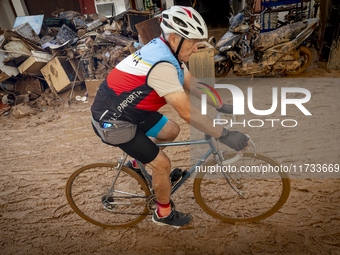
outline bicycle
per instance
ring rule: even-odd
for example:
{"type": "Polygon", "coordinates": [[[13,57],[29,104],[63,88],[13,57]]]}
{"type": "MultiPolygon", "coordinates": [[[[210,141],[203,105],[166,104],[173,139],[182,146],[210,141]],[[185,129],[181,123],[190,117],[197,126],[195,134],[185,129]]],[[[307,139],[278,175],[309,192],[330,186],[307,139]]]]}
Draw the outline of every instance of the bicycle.
{"type": "MultiPolygon", "coordinates": [[[[93,224],[104,227],[126,227],[135,225],[143,220],[156,209],[156,197],[152,187],[151,179],[141,162],[137,162],[143,174],[144,178],[134,171],[124,166],[128,154],[124,153],[117,162],[95,162],[79,167],[69,178],[66,185],[66,197],[73,210],[82,218],[93,224]]],[[[221,171],[220,175],[213,178],[204,178],[207,173],[199,170],[193,184],[195,198],[201,208],[211,216],[225,222],[253,222],[262,220],[276,213],[287,201],[290,191],[290,180],[288,174],[284,172],[278,172],[276,177],[271,179],[257,178],[243,178],[240,172],[233,173],[221,171]]],[[[261,166],[268,165],[279,167],[279,163],[274,159],[261,154],[247,152],[243,153],[243,157],[236,153],[223,153],[217,149],[211,136],[205,134],[205,139],[189,141],[161,143],[158,147],[208,144],[210,148],[182,178],[176,185],[172,187],[171,195],[196,171],[197,167],[230,166],[240,170],[240,166],[261,166]],[[207,161],[210,155],[214,155],[214,158],[207,161]]],[[[176,205],[170,200],[173,207],[176,205]]]]}

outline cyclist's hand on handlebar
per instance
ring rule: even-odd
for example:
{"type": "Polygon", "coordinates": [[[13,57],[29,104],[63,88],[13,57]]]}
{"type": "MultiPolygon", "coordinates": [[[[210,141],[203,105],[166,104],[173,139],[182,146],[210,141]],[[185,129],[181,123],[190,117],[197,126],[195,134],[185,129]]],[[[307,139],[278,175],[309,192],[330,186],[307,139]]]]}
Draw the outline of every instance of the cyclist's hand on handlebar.
{"type": "Polygon", "coordinates": [[[249,146],[250,148],[251,144],[250,140],[248,140],[247,143],[247,147],[244,147],[244,149],[240,151],[238,151],[238,154],[240,154],[240,156],[243,156],[243,152],[248,149],[249,146]]]}
{"type": "Polygon", "coordinates": [[[240,155],[243,156],[243,154],[242,152],[246,150],[250,145],[250,143],[249,138],[242,133],[238,131],[227,131],[225,134],[225,131],[224,131],[219,139],[220,142],[239,152],[240,155]]]}
{"type": "Polygon", "coordinates": [[[233,105],[223,104],[221,108],[217,109],[215,109],[219,112],[227,114],[233,114],[233,105]]]}

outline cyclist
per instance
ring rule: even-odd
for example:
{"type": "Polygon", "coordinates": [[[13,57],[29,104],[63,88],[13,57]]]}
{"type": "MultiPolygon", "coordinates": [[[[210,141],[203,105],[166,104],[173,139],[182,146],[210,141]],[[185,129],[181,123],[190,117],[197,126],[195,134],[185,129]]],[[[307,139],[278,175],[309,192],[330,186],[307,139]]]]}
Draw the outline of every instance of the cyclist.
{"type": "MultiPolygon", "coordinates": [[[[170,207],[171,186],[169,178],[171,166],[170,160],[166,155],[155,143],[173,141],[179,133],[180,129],[177,124],[158,112],[158,109],[167,103],[171,104],[185,121],[201,131],[219,139],[219,141],[242,153],[249,145],[249,138],[237,131],[228,131],[221,126],[213,127],[213,120],[206,115],[200,115],[200,109],[192,105],[184,89],[200,98],[202,91],[195,87],[203,87],[196,78],[191,75],[184,63],[188,61],[191,54],[198,51],[197,42],[208,37],[208,33],[206,25],[200,14],[191,7],[173,6],[161,14],[161,22],[162,34],[118,64],[111,72],[100,86],[91,109],[92,113],[92,122],[95,132],[104,142],[118,147],[124,151],[130,156],[149,166],[152,170],[152,182],[157,200],[157,208],[153,214],[153,222],[160,225],[168,225],[178,228],[189,224],[192,219],[191,215],[179,212],[170,207]],[[134,124],[135,128],[130,129],[131,125],[126,125],[127,134],[114,135],[113,133],[120,124],[119,120],[134,124]],[[190,87],[190,83],[196,85],[190,87]]],[[[221,112],[230,113],[232,106],[218,104],[217,110],[221,112]]],[[[129,167],[138,172],[138,165],[130,161],[129,167]]],[[[208,103],[216,107],[212,100],[208,98],[208,103]]]]}

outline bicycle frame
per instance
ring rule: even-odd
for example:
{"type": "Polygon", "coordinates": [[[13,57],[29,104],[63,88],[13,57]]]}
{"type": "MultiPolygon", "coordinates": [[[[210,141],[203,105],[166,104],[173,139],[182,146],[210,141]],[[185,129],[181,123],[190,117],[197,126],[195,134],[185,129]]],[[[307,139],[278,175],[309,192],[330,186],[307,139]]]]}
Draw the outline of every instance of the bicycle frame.
{"type": "MultiPolygon", "coordinates": [[[[182,178],[176,185],[172,188],[171,195],[185,182],[187,178],[191,176],[195,170],[197,166],[199,166],[205,162],[208,157],[212,154],[215,155],[219,155],[219,157],[222,157],[222,154],[219,154],[215,145],[213,142],[212,137],[208,135],[207,134],[205,139],[189,141],[174,142],[160,143],[156,145],[159,147],[177,146],[192,145],[209,144],[210,148],[198,161],[182,178]]],[[[121,169],[125,162],[128,155],[124,152],[122,156],[119,160],[119,163],[117,167],[118,172],[108,193],[109,194],[114,190],[114,186],[117,179],[120,173],[121,169]]],[[[136,161],[140,168],[144,176],[149,184],[150,192],[154,193],[152,186],[152,182],[145,168],[141,162],[137,160],[136,161]]],[[[222,163],[223,158],[220,158],[220,159],[222,163]]]]}
{"type": "MultiPolygon", "coordinates": [[[[202,165],[211,154],[218,156],[218,161],[223,165],[227,165],[237,161],[242,157],[238,154],[234,157],[225,161],[222,152],[218,151],[212,139],[212,136],[205,134],[205,139],[188,141],[173,142],[161,143],[157,144],[158,147],[179,146],[190,145],[209,144],[210,148],[186,174],[182,178],[173,188],[172,186],[171,196],[186,180],[186,179],[192,175],[196,168],[198,166],[202,165]]],[[[117,179],[120,173],[121,169],[125,162],[128,155],[124,152],[118,162],[116,169],[118,172],[108,193],[109,195],[114,190],[114,186],[117,179]]],[[[154,192],[151,179],[147,173],[146,169],[140,161],[136,160],[137,163],[149,185],[149,188],[152,194],[154,194],[154,192]]],[[[254,154],[256,157],[256,149],[255,145],[248,135],[247,135],[254,149],[254,154]]],[[[221,113],[219,112],[216,117],[217,119],[221,119],[221,113]]],[[[224,178],[228,179],[227,174],[223,172],[224,178]]],[[[236,116],[232,115],[233,120],[236,121],[236,116]]],[[[229,129],[231,125],[230,124],[224,128],[229,129]]],[[[238,191],[235,192],[239,193],[238,191]]]]}
{"type": "MultiPolygon", "coordinates": [[[[145,178],[141,177],[140,173],[123,167],[128,155],[124,152],[116,164],[116,162],[96,162],[82,166],[73,173],[68,180],[66,187],[66,193],[67,199],[74,211],[81,217],[89,222],[99,226],[107,226],[114,227],[135,225],[141,221],[154,210],[157,201],[150,177],[142,163],[138,161],[137,162],[145,178]],[[89,180],[93,179],[93,173],[95,174],[102,170],[106,170],[104,175],[99,174],[97,182],[93,184],[96,185],[102,181],[111,182],[111,188],[102,186],[102,192],[93,194],[92,189],[84,190],[73,188],[74,184],[77,187],[84,185],[83,181],[77,181],[79,176],[89,180]],[[110,213],[133,215],[137,215],[135,219],[130,220],[130,216],[116,222],[110,222],[102,221],[103,214],[99,213],[97,218],[98,202],[101,202],[104,210],[110,213]],[[134,207],[121,207],[124,205],[133,205],[134,207]],[[76,196],[80,192],[85,196],[76,196]],[[135,212],[136,206],[139,212],[135,212]],[[107,176],[113,174],[112,178],[107,176]],[[87,210],[92,207],[93,209],[87,210]]],[[[276,196],[266,210],[257,212],[257,206],[250,215],[247,210],[243,215],[238,214],[239,209],[235,209],[235,214],[221,214],[212,209],[210,205],[205,202],[205,198],[201,192],[201,186],[205,185],[203,180],[205,172],[199,172],[198,177],[194,180],[193,185],[195,198],[202,209],[213,217],[226,222],[251,222],[260,220],[268,217],[278,211],[286,201],[289,195],[290,183],[288,175],[284,173],[279,173],[281,181],[273,182],[273,185],[279,185],[279,191],[272,194],[276,196]],[[252,216],[255,212],[256,217],[252,216]]],[[[227,166],[241,159],[241,153],[224,154],[210,135],[205,135],[204,139],[198,140],[174,142],[170,142],[157,144],[158,147],[177,146],[209,144],[209,149],[201,156],[179,182],[171,188],[171,195],[174,194],[177,190],[201,165],[205,164],[209,167],[217,164],[221,166],[227,166]],[[214,159],[207,159],[214,154],[214,159]]],[[[259,183],[251,181],[249,190],[242,190],[248,185],[243,185],[243,181],[239,176],[222,171],[223,177],[230,186],[225,188],[225,192],[235,192],[232,204],[237,205],[239,199],[253,199],[253,193],[252,184],[256,189],[259,183]],[[250,191],[251,197],[246,196],[250,191]]],[[[254,144],[249,137],[250,142],[254,149],[254,156],[246,152],[245,158],[258,160],[273,166],[279,166],[278,162],[268,156],[260,154],[257,156],[255,152],[256,149],[254,144]]],[[[256,205],[259,198],[266,199],[267,195],[262,195],[262,193],[271,193],[271,187],[267,190],[261,191],[254,197],[256,205]]],[[[212,184],[222,188],[225,186],[219,182],[215,183],[208,181],[208,185],[212,184]]],[[[173,202],[170,198],[170,203],[174,206],[173,202]]],[[[221,119],[218,113],[217,119],[221,119]]],[[[258,165],[261,162],[253,162],[258,165]]],[[[246,206],[248,206],[247,200],[245,200],[246,206]]],[[[267,187],[268,183],[262,184],[267,187]]],[[[244,160],[241,164],[245,164],[244,160]]]]}

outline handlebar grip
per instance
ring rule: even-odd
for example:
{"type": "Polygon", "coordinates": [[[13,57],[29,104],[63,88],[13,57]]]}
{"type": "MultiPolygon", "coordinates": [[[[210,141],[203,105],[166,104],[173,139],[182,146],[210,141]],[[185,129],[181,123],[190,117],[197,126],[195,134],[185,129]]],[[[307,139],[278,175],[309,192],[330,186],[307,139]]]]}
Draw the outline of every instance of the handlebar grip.
{"type": "MultiPolygon", "coordinates": [[[[223,113],[219,112],[218,112],[216,116],[216,119],[221,119],[221,114],[223,113]]],[[[236,119],[236,115],[231,114],[233,122],[234,121],[235,123],[236,119]]],[[[231,127],[231,123],[224,128],[229,129],[231,127]]],[[[215,122],[218,124],[222,125],[224,123],[215,122]]]]}
{"type": "Polygon", "coordinates": [[[233,157],[233,158],[226,160],[225,160],[221,163],[224,165],[228,165],[233,163],[237,161],[243,157],[241,155],[237,153],[236,156],[233,157]]]}

